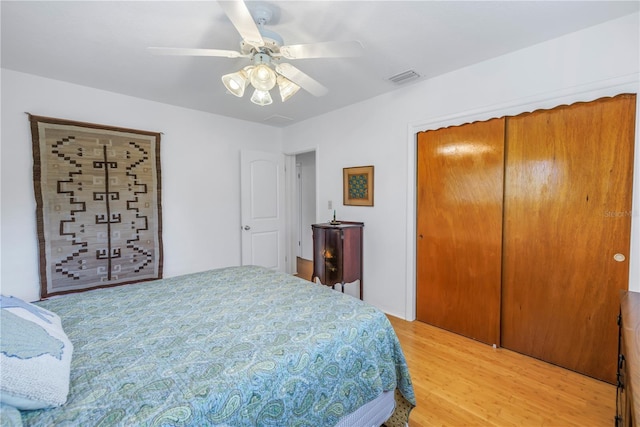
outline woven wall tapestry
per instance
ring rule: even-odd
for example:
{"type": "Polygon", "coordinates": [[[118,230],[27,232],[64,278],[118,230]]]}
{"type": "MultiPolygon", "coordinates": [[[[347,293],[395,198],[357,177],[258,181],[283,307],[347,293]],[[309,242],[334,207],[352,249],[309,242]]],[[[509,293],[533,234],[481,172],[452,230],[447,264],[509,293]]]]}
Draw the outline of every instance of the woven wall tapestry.
{"type": "Polygon", "coordinates": [[[40,260],[41,297],[162,278],[160,149],[160,134],[30,115],[34,162],[34,185],[37,207],[37,220],[40,260]]]}

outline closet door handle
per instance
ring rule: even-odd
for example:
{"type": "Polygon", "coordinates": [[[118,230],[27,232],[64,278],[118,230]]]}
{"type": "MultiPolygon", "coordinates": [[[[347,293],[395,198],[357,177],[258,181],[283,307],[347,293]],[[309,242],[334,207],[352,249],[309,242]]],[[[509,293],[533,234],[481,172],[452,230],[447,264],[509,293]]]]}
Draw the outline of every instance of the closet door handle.
{"type": "Polygon", "coordinates": [[[618,262],[622,262],[625,261],[626,258],[624,254],[620,253],[616,253],[613,257],[614,260],[618,262]]]}

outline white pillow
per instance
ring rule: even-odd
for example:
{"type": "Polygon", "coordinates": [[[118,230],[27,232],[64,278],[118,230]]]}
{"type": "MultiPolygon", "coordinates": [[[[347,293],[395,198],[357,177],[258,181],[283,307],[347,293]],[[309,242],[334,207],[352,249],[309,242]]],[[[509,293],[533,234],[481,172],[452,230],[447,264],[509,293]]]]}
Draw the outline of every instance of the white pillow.
{"type": "Polygon", "coordinates": [[[54,313],[14,297],[0,296],[0,336],[0,402],[24,410],[37,409],[60,406],[66,402],[69,389],[70,367],[73,346],[62,328],[60,318],[54,313]]]}

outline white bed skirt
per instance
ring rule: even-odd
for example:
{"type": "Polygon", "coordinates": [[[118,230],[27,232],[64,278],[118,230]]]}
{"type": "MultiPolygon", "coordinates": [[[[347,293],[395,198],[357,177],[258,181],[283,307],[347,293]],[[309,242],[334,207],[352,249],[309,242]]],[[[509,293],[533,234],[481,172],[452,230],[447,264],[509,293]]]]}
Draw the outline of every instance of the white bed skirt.
{"type": "Polygon", "coordinates": [[[394,390],[383,392],[380,396],[362,406],[352,413],[341,418],[336,427],[379,427],[391,416],[395,408],[394,390]]]}

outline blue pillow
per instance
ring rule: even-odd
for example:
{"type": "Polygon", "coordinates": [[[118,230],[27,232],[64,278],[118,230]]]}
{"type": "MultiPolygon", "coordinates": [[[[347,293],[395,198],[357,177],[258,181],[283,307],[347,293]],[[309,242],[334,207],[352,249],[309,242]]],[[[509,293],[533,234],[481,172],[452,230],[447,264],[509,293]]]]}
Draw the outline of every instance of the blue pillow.
{"type": "Polygon", "coordinates": [[[60,318],[54,313],[14,297],[0,296],[0,336],[0,403],[24,410],[37,409],[60,406],[66,402],[69,389],[70,367],[73,348],[72,344],[62,329],[60,318]]]}

